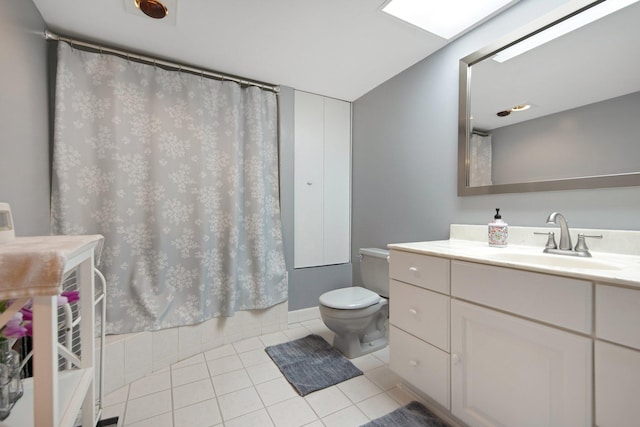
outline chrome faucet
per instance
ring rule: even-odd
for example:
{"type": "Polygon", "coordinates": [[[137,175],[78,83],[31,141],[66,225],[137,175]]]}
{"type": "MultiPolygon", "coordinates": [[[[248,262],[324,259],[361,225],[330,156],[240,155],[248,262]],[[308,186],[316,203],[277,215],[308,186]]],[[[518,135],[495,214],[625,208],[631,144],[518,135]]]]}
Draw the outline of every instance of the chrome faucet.
{"type": "Polygon", "coordinates": [[[561,213],[557,212],[552,212],[549,216],[546,221],[547,224],[558,224],[560,227],[560,238],[558,248],[560,250],[572,250],[572,246],[571,237],[569,230],[568,224],[565,218],[561,213]]]}
{"type": "Polygon", "coordinates": [[[545,233],[537,232],[533,234],[545,234],[549,236],[545,248],[543,252],[548,253],[577,256],[582,257],[592,257],[585,242],[585,237],[594,238],[602,238],[602,235],[586,235],[582,233],[578,233],[578,242],[574,249],[572,246],[571,237],[567,221],[561,213],[557,212],[553,212],[549,216],[546,221],[549,224],[558,224],[560,227],[560,237],[559,244],[556,245],[553,232],[545,233]]]}

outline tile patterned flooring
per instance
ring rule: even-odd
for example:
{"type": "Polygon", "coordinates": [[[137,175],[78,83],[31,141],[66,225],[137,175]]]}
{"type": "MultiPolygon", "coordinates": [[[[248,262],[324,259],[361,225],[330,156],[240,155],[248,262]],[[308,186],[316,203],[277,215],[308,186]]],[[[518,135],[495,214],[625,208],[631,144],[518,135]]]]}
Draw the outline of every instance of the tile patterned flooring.
{"type": "Polygon", "coordinates": [[[119,427],[264,427],[268,426],[281,427],[356,427],[381,416],[413,400],[411,395],[397,386],[399,379],[388,367],[388,348],[351,360],[365,374],[331,387],[300,397],[264,351],[265,347],[303,337],[311,333],[321,335],[330,343],[334,334],[318,319],[289,325],[289,330],[247,339],[202,353],[138,380],[105,396],[102,419],[119,416],[119,427]]]}

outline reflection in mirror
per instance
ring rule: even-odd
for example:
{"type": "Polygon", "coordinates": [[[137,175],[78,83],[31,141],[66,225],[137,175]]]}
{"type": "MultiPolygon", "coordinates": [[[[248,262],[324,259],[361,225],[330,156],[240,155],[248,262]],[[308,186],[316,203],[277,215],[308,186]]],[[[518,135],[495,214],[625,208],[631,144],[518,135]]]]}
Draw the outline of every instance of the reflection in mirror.
{"type": "MultiPolygon", "coordinates": [[[[530,40],[528,33],[538,29],[526,29],[527,34],[513,36],[520,42],[488,47],[461,60],[460,94],[459,195],[640,185],[640,37],[640,3],[625,0],[628,6],[509,59],[498,62],[500,56],[530,40]]],[[[584,8],[572,18],[558,17],[548,18],[553,24],[545,31],[538,31],[538,36],[619,1],[607,0],[584,8]]]]}

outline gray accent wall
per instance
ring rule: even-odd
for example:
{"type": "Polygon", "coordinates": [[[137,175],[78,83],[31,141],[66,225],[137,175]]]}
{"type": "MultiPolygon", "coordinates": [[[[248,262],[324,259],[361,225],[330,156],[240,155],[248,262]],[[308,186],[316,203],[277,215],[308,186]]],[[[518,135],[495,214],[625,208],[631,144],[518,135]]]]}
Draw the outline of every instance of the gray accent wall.
{"type": "MultiPolygon", "coordinates": [[[[640,191],[639,187],[457,197],[456,187],[459,59],[503,37],[563,3],[550,0],[525,0],[450,44],[356,100],[353,106],[353,168],[352,255],[362,246],[383,247],[390,243],[444,239],[448,238],[450,223],[485,224],[491,220],[496,207],[500,208],[503,219],[511,225],[528,226],[545,226],[546,217],[553,211],[563,212],[572,227],[640,230],[640,191]]],[[[361,283],[359,272],[354,263],[353,279],[355,284],[361,283]]],[[[539,245],[545,245],[543,235],[539,245]]]]}
{"type": "Polygon", "coordinates": [[[636,172],[640,171],[640,145],[638,141],[640,133],[640,91],[630,94],[512,125],[492,130],[492,176],[494,184],[510,183],[636,172]]]}
{"type": "Polygon", "coordinates": [[[45,24],[39,12],[31,0],[0,0],[0,96],[0,201],[10,203],[17,235],[49,235],[49,207],[50,179],[47,70],[47,48],[44,36],[45,24]]]}

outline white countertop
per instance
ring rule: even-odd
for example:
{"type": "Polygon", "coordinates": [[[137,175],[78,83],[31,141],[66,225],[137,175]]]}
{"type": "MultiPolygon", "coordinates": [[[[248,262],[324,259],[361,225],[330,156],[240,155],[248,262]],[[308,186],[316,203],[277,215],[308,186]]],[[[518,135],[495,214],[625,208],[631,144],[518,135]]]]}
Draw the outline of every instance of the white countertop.
{"type": "MultiPolygon", "coordinates": [[[[640,239],[640,232],[617,230],[571,230],[575,240],[575,233],[600,234],[604,236],[602,240],[588,240],[587,244],[594,248],[591,259],[565,255],[547,254],[543,253],[546,236],[533,236],[533,231],[549,231],[549,228],[520,227],[510,228],[509,233],[514,235],[514,239],[518,244],[509,244],[505,247],[490,247],[486,241],[487,226],[451,225],[451,238],[447,240],[390,244],[388,249],[393,249],[472,262],[589,280],[600,283],[605,283],[640,288],[640,251],[636,252],[640,239]],[[616,246],[620,248],[621,253],[613,252],[616,246]]],[[[559,240],[559,231],[556,231],[556,240],[559,240]]]]}

